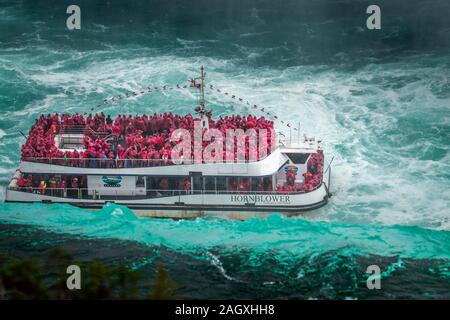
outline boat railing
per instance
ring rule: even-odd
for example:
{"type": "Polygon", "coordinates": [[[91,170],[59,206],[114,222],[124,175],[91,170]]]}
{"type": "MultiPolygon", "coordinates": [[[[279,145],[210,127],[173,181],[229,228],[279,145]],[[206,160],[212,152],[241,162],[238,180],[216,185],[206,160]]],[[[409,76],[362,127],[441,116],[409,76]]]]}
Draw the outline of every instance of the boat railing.
{"type": "Polygon", "coordinates": [[[88,134],[92,135],[97,138],[105,138],[110,137],[112,133],[109,131],[95,131],[94,129],[87,125],[62,125],[58,133],[60,135],[68,136],[66,135],[75,135],[80,136],[80,135],[84,136],[84,135],[88,134]]]}
{"type": "Polygon", "coordinates": [[[60,127],[59,134],[83,134],[88,130],[88,126],[84,125],[64,125],[60,127]]]}
{"type": "Polygon", "coordinates": [[[89,158],[55,158],[33,157],[23,157],[21,161],[29,162],[71,167],[89,168],[108,169],[135,168],[177,165],[203,164],[214,163],[228,163],[239,164],[257,162],[256,160],[237,160],[229,161],[225,160],[219,161],[210,161],[204,160],[201,162],[194,159],[183,159],[176,162],[170,159],[111,159],[89,158]]]}
{"type": "Polygon", "coordinates": [[[171,189],[146,189],[142,188],[114,190],[108,189],[71,188],[47,188],[43,189],[38,187],[8,187],[9,190],[25,192],[46,196],[72,199],[99,200],[132,200],[179,196],[194,195],[273,195],[289,195],[306,193],[317,189],[320,185],[310,191],[248,191],[226,190],[193,190],[171,189]]]}

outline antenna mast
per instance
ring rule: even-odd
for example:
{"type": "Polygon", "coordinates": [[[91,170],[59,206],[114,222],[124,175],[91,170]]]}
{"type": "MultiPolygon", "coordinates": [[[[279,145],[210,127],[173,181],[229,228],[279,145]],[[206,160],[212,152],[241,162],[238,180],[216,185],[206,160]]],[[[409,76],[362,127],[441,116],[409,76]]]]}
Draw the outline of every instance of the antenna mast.
{"type": "Polygon", "coordinates": [[[201,89],[200,87],[201,94],[200,105],[203,110],[205,106],[205,97],[204,93],[205,79],[204,67],[202,65],[201,68],[201,89]]]}
{"type": "Polygon", "coordinates": [[[206,73],[204,72],[204,68],[205,67],[201,66],[201,73],[200,77],[193,79],[196,80],[201,79],[200,88],[200,105],[194,110],[201,116],[211,117],[212,113],[212,110],[208,109],[205,108],[205,79],[206,73]]]}

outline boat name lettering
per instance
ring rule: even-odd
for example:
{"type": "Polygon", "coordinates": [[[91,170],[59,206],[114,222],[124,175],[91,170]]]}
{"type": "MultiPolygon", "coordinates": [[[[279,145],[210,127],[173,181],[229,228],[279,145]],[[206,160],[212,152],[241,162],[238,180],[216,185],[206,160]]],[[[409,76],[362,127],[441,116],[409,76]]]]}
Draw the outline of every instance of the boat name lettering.
{"type": "Polygon", "coordinates": [[[253,203],[251,202],[260,203],[278,203],[289,204],[290,202],[290,196],[288,195],[231,195],[231,202],[238,202],[253,203]]]}

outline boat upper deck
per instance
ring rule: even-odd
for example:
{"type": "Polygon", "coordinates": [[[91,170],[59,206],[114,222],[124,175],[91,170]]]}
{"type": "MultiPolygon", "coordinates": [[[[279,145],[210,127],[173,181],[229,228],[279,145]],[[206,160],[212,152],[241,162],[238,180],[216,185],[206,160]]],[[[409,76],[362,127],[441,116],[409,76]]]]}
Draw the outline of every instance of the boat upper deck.
{"type": "Polygon", "coordinates": [[[164,166],[176,163],[180,164],[204,162],[217,162],[218,158],[234,161],[257,161],[271,153],[275,146],[275,134],[272,121],[267,120],[263,117],[247,116],[227,116],[214,120],[210,117],[201,119],[195,118],[191,115],[181,116],[170,113],[147,115],[126,116],[121,115],[114,119],[102,113],[84,116],[77,113],[73,115],[64,114],[42,115],[31,128],[25,143],[21,149],[22,161],[43,163],[74,167],[98,167],[102,168],[111,167],[120,168],[150,166],[164,166]],[[172,156],[175,148],[180,141],[187,144],[177,162],[172,156]],[[216,144],[222,142],[221,146],[215,148],[208,156],[202,151],[212,142],[216,144]],[[250,131],[258,138],[257,144],[248,143],[250,137],[240,136],[250,131]],[[199,143],[193,138],[200,133],[201,139],[199,143]],[[235,136],[228,136],[229,129],[234,131],[235,136]],[[215,132],[209,135],[209,139],[202,139],[209,132],[215,132]],[[225,143],[224,139],[232,140],[232,144],[225,143]],[[241,150],[238,145],[243,142],[246,142],[241,150]],[[226,137],[219,142],[218,136],[226,137]],[[256,148],[256,157],[251,158],[256,148]]]}

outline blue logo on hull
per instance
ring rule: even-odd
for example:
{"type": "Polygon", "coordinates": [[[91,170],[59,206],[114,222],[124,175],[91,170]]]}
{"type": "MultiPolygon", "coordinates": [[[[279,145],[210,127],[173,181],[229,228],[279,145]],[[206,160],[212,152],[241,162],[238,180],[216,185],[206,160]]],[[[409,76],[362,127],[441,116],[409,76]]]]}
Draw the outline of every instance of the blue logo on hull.
{"type": "Polygon", "coordinates": [[[104,187],[119,187],[121,186],[122,176],[102,176],[102,180],[105,184],[104,183],[104,187]]]}

